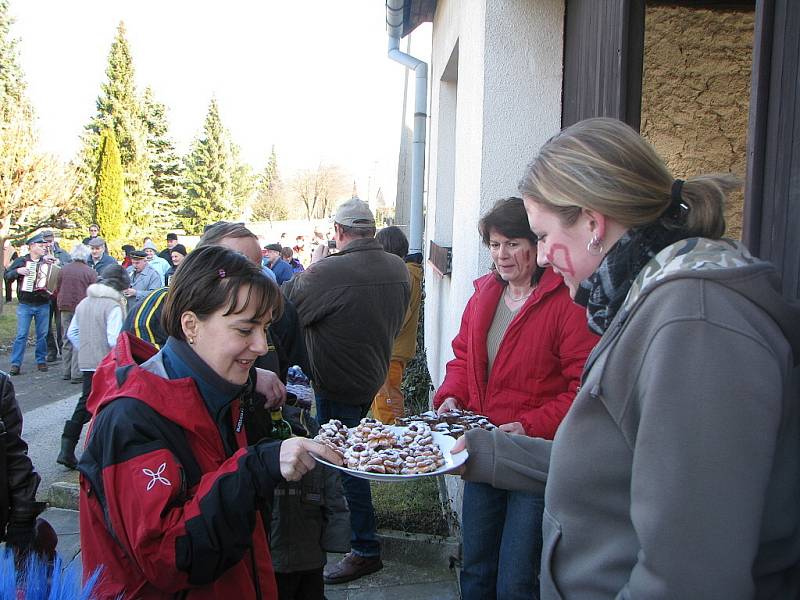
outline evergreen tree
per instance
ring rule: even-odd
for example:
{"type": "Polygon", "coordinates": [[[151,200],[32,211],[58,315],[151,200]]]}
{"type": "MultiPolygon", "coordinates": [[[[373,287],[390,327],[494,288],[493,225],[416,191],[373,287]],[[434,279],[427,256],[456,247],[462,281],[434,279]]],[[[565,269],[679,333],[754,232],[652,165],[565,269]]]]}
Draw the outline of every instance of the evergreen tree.
{"type": "Polygon", "coordinates": [[[266,221],[280,220],[288,218],[288,208],[283,191],[282,181],[279,174],[275,147],[272,146],[271,152],[264,170],[258,179],[256,194],[252,207],[251,218],[256,221],[266,221]]]}
{"type": "Polygon", "coordinates": [[[152,89],[147,87],[142,98],[142,118],[147,130],[147,146],[149,158],[149,168],[154,196],[152,206],[153,220],[165,229],[172,229],[176,224],[184,195],[183,180],[183,166],[174,144],[169,135],[169,128],[166,116],[167,109],[165,105],[156,101],[153,96],[152,89]]]}
{"type": "Polygon", "coordinates": [[[110,243],[115,245],[121,243],[123,236],[124,204],[124,183],[120,152],[113,131],[109,129],[104,129],[101,135],[100,154],[96,175],[95,206],[94,221],[98,224],[106,240],[110,243]]]}
{"type": "Polygon", "coordinates": [[[229,133],[222,124],[216,100],[212,98],[206,117],[202,134],[193,143],[189,154],[185,160],[187,199],[186,204],[181,212],[181,223],[188,234],[200,234],[205,225],[221,220],[229,220],[240,216],[243,203],[252,189],[252,177],[249,173],[249,168],[240,162],[238,156],[238,148],[231,142],[229,133]]]}
{"type": "Polygon", "coordinates": [[[108,128],[112,130],[117,141],[124,175],[124,193],[127,200],[124,235],[137,236],[152,223],[152,189],[150,178],[146,128],[142,118],[142,110],[136,94],[133,63],[127,39],[124,23],[120,22],[110,50],[106,71],[107,81],[101,85],[101,92],[96,101],[97,112],[88,125],[80,158],[84,164],[82,171],[84,189],[89,190],[84,200],[91,205],[93,198],[91,191],[95,189],[92,166],[98,164],[102,129],[108,128]]]}

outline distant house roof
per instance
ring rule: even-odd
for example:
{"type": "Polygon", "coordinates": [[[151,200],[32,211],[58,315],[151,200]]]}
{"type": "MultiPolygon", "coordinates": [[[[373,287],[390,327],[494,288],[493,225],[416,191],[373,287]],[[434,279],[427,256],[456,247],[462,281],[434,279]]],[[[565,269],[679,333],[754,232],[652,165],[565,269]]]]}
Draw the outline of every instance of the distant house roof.
{"type": "Polygon", "coordinates": [[[406,0],[404,6],[403,25],[402,36],[405,37],[409,34],[421,24],[427,22],[432,22],[436,6],[436,0],[406,0]]]}

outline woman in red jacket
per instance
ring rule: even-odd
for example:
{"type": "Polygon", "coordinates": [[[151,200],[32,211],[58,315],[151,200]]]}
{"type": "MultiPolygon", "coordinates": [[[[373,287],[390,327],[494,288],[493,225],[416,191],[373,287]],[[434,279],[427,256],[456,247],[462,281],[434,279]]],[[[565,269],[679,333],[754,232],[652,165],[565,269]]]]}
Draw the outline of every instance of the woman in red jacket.
{"type": "MultiPolygon", "coordinates": [[[[561,278],[550,270],[537,267],[537,238],[530,230],[521,198],[502,199],[480,220],[479,229],[484,243],[489,247],[493,263],[492,272],[474,281],[475,291],[464,311],[460,330],[452,344],[455,357],[447,365],[445,379],[433,401],[440,413],[456,408],[478,412],[509,433],[552,439],[576,393],[585,360],[598,338],[588,330],[583,310],[572,302],[561,278]]],[[[498,598],[506,599],[529,598],[534,588],[538,599],[538,579],[541,550],[541,523],[544,501],[542,496],[497,489],[485,483],[465,482],[462,517],[463,543],[462,594],[463,600],[498,598]]]]}

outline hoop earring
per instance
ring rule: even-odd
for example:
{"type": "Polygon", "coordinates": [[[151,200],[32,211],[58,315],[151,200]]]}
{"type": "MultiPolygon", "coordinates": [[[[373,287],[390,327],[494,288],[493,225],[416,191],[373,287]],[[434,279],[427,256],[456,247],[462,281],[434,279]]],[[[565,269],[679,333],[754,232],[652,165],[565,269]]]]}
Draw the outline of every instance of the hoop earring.
{"type": "Polygon", "coordinates": [[[587,245],[587,253],[592,256],[601,256],[604,252],[604,247],[601,241],[596,234],[595,234],[591,240],[587,245]]]}

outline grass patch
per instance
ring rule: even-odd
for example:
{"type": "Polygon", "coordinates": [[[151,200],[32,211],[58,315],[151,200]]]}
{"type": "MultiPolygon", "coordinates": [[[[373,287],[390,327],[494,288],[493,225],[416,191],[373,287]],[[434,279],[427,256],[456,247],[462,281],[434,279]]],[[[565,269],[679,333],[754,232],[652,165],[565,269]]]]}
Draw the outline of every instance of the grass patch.
{"type": "Polygon", "coordinates": [[[425,477],[398,483],[378,482],[370,482],[378,528],[399,530],[414,533],[420,533],[449,536],[447,524],[443,516],[439,495],[438,483],[436,477],[425,477]]]}
{"type": "Polygon", "coordinates": [[[16,313],[17,301],[15,300],[9,303],[4,303],[3,307],[3,311],[0,315],[0,353],[10,351],[16,336],[17,320],[16,313]]]}

